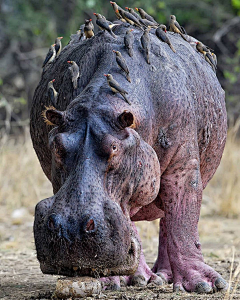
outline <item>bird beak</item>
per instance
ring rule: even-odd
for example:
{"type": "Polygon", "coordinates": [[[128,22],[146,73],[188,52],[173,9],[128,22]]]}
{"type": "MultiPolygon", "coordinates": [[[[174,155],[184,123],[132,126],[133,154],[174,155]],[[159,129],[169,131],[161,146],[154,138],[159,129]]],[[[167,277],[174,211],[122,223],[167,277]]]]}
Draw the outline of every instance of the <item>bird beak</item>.
{"type": "Polygon", "coordinates": [[[135,8],[138,12],[138,8],[135,7],[135,8]]]}
{"type": "Polygon", "coordinates": [[[117,51],[113,50],[114,53],[117,53],[115,52],[117,51]]]}
{"type": "Polygon", "coordinates": [[[132,31],[134,31],[134,29],[129,30],[132,31]]]}
{"type": "Polygon", "coordinates": [[[55,79],[53,79],[52,82],[55,82],[55,79]]]}
{"type": "Polygon", "coordinates": [[[110,1],[110,4],[113,4],[115,2],[110,1]]]}
{"type": "Polygon", "coordinates": [[[51,45],[54,47],[56,44],[51,45]]]}
{"type": "Polygon", "coordinates": [[[128,10],[128,7],[126,7],[124,8],[128,10]]]}
{"type": "Polygon", "coordinates": [[[119,10],[114,11],[117,13],[119,13],[119,10]]]}
{"type": "Polygon", "coordinates": [[[165,34],[167,32],[166,28],[165,30],[165,34]]]}
{"type": "Polygon", "coordinates": [[[58,37],[58,39],[62,39],[64,37],[58,37]]]}
{"type": "Polygon", "coordinates": [[[92,19],[89,19],[89,21],[92,21],[92,19]]]}
{"type": "Polygon", "coordinates": [[[94,13],[92,13],[96,16],[98,14],[94,13]]]}
{"type": "Polygon", "coordinates": [[[103,75],[107,77],[109,75],[105,74],[103,75]]]}
{"type": "Polygon", "coordinates": [[[67,63],[71,63],[71,61],[67,61],[67,63]]]}

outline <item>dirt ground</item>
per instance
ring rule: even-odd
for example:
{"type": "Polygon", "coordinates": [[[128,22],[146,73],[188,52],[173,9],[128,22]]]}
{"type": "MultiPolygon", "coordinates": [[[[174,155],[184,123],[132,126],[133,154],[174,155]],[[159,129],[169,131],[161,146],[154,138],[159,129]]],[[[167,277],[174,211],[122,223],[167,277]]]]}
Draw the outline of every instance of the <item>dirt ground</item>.
{"type": "MultiPolygon", "coordinates": [[[[45,299],[50,299],[54,291],[58,276],[44,275],[41,273],[34,248],[33,234],[32,232],[33,218],[32,213],[25,209],[15,212],[7,211],[4,206],[0,206],[0,300],[45,299]]],[[[231,264],[234,248],[235,253],[232,276],[237,275],[240,262],[240,221],[236,219],[225,219],[217,217],[205,216],[201,218],[199,227],[202,245],[206,262],[217,270],[225,279],[229,280],[231,271],[231,264]]],[[[150,286],[143,288],[132,287],[124,288],[119,292],[104,291],[99,295],[95,297],[85,299],[123,299],[128,300],[139,299],[169,299],[173,300],[178,299],[240,299],[240,284],[236,285],[236,278],[232,281],[233,289],[228,297],[225,293],[218,293],[209,295],[187,294],[173,293],[171,284],[162,287],[150,286]]],[[[158,243],[157,234],[157,223],[143,223],[139,225],[139,230],[142,237],[146,258],[149,265],[153,265],[157,252],[157,247],[158,243]]]]}

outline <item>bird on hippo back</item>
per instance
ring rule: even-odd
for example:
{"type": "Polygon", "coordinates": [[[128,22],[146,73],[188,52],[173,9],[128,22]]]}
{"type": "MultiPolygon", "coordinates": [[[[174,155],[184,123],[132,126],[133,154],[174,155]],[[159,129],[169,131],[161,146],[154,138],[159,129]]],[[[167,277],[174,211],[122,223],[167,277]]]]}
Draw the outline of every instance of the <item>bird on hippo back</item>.
{"type": "Polygon", "coordinates": [[[126,32],[134,26],[118,21],[118,26],[112,27],[113,34],[105,30],[85,40],[80,40],[76,34],[58,57],[44,72],[35,93],[31,110],[31,135],[34,147],[44,172],[52,183],[54,195],[39,202],[35,210],[34,233],[37,255],[43,273],[73,276],[95,276],[120,287],[119,275],[127,275],[125,283],[138,285],[172,283],[174,291],[183,291],[205,293],[224,289],[228,286],[221,275],[204,263],[197,229],[203,190],[215,172],[220,162],[226,139],[227,125],[224,93],[212,68],[192,45],[196,40],[189,36],[176,33],[167,34],[176,53],[156,36],[154,28],[149,30],[150,49],[149,54],[150,64],[147,63],[141,43],[142,28],[134,27],[133,56],[129,55],[124,43],[126,32]],[[134,222],[144,220],[151,221],[160,218],[159,250],[157,259],[151,271],[146,263],[134,222]],[[51,99],[46,92],[49,81],[55,78],[54,86],[58,93],[57,107],[51,107],[51,99]],[[80,67],[76,89],[69,74],[67,61],[73,61],[80,67]],[[114,50],[121,53],[129,70],[130,82],[117,64],[114,50]],[[117,84],[118,90],[112,89],[104,74],[111,74],[117,84]],[[122,89],[127,92],[128,103],[118,91],[122,89]]]}

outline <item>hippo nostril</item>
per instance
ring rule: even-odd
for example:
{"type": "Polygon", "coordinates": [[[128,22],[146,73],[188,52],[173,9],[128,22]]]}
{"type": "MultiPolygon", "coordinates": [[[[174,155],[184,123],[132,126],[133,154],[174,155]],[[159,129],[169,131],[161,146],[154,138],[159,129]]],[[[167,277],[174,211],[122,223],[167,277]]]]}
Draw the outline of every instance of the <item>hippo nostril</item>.
{"type": "Polygon", "coordinates": [[[61,220],[60,216],[59,216],[55,214],[51,214],[48,219],[47,225],[48,227],[51,231],[56,231],[60,229],[61,227],[61,220]]]}
{"type": "Polygon", "coordinates": [[[87,223],[85,229],[86,232],[91,232],[95,231],[95,224],[93,219],[90,219],[87,223]]]}

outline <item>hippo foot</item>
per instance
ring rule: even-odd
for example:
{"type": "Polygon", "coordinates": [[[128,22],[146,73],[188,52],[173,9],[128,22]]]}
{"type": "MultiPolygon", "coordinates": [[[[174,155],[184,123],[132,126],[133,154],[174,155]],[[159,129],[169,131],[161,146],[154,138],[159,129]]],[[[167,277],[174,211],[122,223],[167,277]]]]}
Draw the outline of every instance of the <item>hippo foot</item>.
{"type": "Polygon", "coordinates": [[[155,272],[157,276],[159,276],[162,280],[164,284],[169,284],[173,283],[173,279],[172,272],[173,271],[165,269],[161,269],[159,270],[158,270],[155,272]]]}
{"type": "Polygon", "coordinates": [[[185,264],[183,268],[176,267],[176,272],[174,272],[173,289],[174,292],[186,292],[207,293],[211,293],[219,291],[225,291],[228,286],[227,282],[222,278],[220,274],[210,267],[203,262],[196,262],[190,266],[185,264]]]}
{"type": "Polygon", "coordinates": [[[125,276],[121,277],[121,281],[125,286],[130,285],[134,286],[143,287],[151,283],[155,284],[156,285],[163,285],[163,281],[162,278],[153,272],[146,263],[144,258],[144,261],[142,261],[142,257],[141,257],[138,269],[137,270],[134,275],[130,276],[125,276]]]}
{"type": "Polygon", "coordinates": [[[101,277],[100,279],[102,287],[102,290],[113,290],[117,291],[120,290],[120,280],[119,276],[113,276],[109,277],[101,277]]]}

